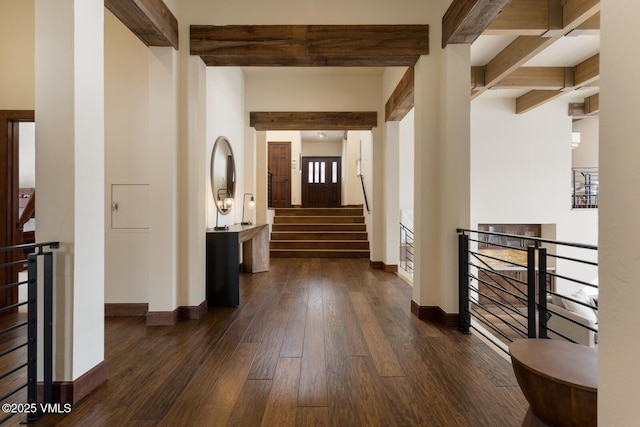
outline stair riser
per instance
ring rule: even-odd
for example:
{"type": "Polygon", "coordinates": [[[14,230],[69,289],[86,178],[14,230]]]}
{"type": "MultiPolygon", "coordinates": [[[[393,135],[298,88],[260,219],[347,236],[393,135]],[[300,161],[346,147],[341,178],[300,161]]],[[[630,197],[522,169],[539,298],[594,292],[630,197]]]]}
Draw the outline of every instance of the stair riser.
{"type": "Polygon", "coordinates": [[[320,251],[280,251],[276,252],[272,251],[270,256],[273,258],[369,258],[371,253],[367,252],[338,252],[326,251],[328,252],[320,251]]]}
{"type": "Polygon", "coordinates": [[[322,224],[345,223],[345,224],[352,223],[364,223],[364,217],[352,216],[274,216],[274,224],[322,224]]]}
{"type": "Polygon", "coordinates": [[[285,231],[295,232],[312,231],[321,231],[325,232],[338,231],[366,231],[366,224],[272,224],[272,232],[285,231]]]}
{"type": "Polygon", "coordinates": [[[319,209],[309,208],[295,208],[287,209],[279,208],[275,210],[275,216],[362,216],[364,211],[360,208],[319,209]]]}
{"type": "Polygon", "coordinates": [[[360,233],[340,232],[321,232],[317,233],[313,232],[272,232],[271,236],[271,240],[277,241],[278,240],[367,240],[367,233],[365,232],[360,233]]]}
{"type": "Polygon", "coordinates": [[[358,241],[352,242],[346,241],[342,242],[330,241],[270,241],[270,249],[325,249],[334,250],[339,249],[346,250],[369,250],[369,241],[358,241]]]}

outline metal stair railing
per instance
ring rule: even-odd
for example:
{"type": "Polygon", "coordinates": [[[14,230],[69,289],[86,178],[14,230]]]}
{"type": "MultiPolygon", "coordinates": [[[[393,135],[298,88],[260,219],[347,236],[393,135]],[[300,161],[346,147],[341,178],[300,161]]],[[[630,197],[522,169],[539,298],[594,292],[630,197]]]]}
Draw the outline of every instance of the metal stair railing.
{"type": "Polygon", "coordinates": [[[51,250],[59,248],[59,242],[25,244],[0,248],[0,267],[3,271],[2,277],[6,277],[5,282],[0,284],[0,291],[19,296],[0,309],[3,327],[0,332],[0,400],[3,404],[4,417],[0,419],[0,424],[19,414],[27,414],[25,423],[36,422],[43,414],[42,408],[47,404],[53,404],[53,254],[51,250]],[[42,377],[42,400],[38,401],[39,377],[40,373],[42,377]],[[20,290],[26,288],[27,301],[19,301],[20,290]],[[25,266],[27,270],[27,280],[20,279],[25,266]],[[43,299],[37,298],[40,291],[43,299]],[[42,337],[38,335],[40,329],[42,337]],[[26,307],[26,316],[23,312],[26,307]]]}

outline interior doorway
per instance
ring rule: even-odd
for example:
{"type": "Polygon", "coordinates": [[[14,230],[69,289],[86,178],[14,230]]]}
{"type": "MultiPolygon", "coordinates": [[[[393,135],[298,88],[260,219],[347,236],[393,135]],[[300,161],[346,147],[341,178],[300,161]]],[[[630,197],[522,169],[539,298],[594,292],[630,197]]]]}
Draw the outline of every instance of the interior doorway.
{"type": "Polygon", "coordinates": [[[268,142],[268,183],[269,193],[268,195],[269,207],[276,208],[291,208],[291,142],[268,142]]]}
{"type": "Polygon", "coordinates": [[[302,157],[302,206],[306,208],[336,208],[341,206],[341,171],[342,169],[340,157],[302,157]]]}
{"type": "MultiPolygon", "coordinates": [[[[34,111],[28,110],[2,110],[0,115],[0,197],[4,202],[4,208],[0,212],[0,247],[14,246],[25,243],[25,225],[29,219],[35,216],[35,181],[29,189],[25,186],[21,192],[20,175],[20,136],[21,124],[34,123],[34,111]]],[[[18,290],[15,285],[6,289],[0,290],[0,309],[18,303],[18,290]]],[[[0,270],[0,286],[16,283],[22,266],[17,264],[15,267],[0,270]]],[[[20,253],[14,252],[0,254],[0,263],[9,263],[23,258],[20,253]]],[[[33,239],[33,232],[27,226],[28,239],[33,239]]],[[[6,310],[6,314],[16,310],[6,310]]],[[[35,166],[35,153],[33,162],[35,166]]]]}

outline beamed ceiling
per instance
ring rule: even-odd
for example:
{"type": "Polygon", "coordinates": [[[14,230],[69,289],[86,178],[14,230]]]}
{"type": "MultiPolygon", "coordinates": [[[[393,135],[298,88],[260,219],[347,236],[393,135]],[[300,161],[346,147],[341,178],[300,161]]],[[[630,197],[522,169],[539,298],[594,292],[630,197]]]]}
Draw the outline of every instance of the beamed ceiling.
{"type": "MultiPolygon", "coordinates": [[[[471,43],[471,100],[481,97],[510,97],[515,99],[515,113],[522,114],[561,96],[567,100],[569,114],[576,118],[597,114],[599,107],[598,89],[599,73],[600,0],[454,0],[442,19],[442,44],[471,43]]],[[[214,26],[191,26],[189,45],[191,54],[199,55],[207,65],[220,66],[386,67],[391,66],[405,66],[409,68],[386,105],[386,120],[400,120],[413,106],[413,67],[420,55],[429,54],[428,25],[244,25],[214,26]]],[[[178,46],[177,21],[162,0],[105,0],[105,5],[135,34],[148,46],[178,46]]]]}

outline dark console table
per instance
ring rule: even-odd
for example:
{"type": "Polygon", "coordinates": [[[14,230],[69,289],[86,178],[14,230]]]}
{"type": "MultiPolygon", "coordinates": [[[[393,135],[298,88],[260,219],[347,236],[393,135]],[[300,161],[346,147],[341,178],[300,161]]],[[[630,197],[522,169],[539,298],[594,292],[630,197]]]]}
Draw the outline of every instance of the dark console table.
{"type": "Polygon", "coordinates": [[[212,229],[207,229],[206,242],[206,297],[208,306],[239,306],[239,272],[240,268],[239,253],[241,243],[243,256],[242,271],[250,273],[269,271],[269,228],[267,224],[258,224],[256,225],[231,225],[228,230],[217,231],[212,229]]]}

